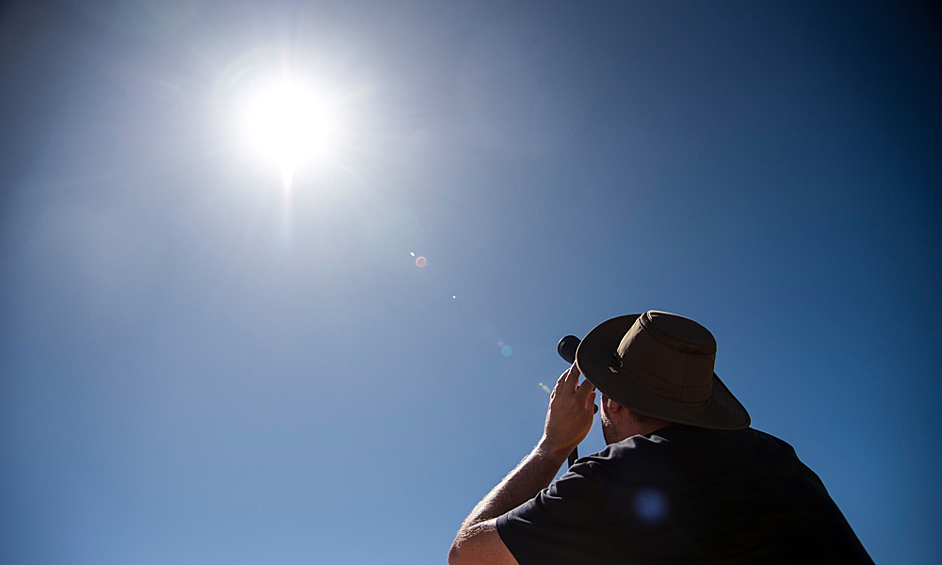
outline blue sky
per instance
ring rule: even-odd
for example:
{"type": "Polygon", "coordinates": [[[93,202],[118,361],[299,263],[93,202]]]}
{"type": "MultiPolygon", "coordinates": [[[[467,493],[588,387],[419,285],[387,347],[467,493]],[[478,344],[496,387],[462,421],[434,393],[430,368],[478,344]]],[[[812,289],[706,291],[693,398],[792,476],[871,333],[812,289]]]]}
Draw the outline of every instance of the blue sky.
{"type": "MultiPolygon", "coordinates": [[[[565,367],[554,351],[561,335],[584,335],[607,317],[656,309],[678,312],[706,325],[718,340],[717,372],[749,410],[755,427],[786,440],[822,479],[877,564],[933,564],[942,561],[942,501],[939,408],[942,398],[942,246],[942,43],[938,15],[920,2],[747,3],[703,2],[538,3],[366,2],[7,2],[0,10],[0,533],[1,560],[18,564],[442,563],[457,526],[471,508],[539,439],[550,386],[565,367]],[[241,101],[254,86],[288,76],[317,86],[336,117],[330,156],[296,166],[287,191],[282,166],[252,151],[241,132],[241,101]]],[[[579,449],[585,454],[603,447],[598,428],[579,449]]]]}

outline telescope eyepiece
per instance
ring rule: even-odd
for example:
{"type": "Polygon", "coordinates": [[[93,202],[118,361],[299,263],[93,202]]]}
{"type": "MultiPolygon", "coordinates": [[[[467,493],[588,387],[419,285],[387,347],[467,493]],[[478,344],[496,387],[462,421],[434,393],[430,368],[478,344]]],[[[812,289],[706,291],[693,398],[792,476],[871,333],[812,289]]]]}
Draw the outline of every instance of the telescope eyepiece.
{"type": "Polygon", "coordinates": [[[560,339],[557,347],[557,351],[561,358],[565,360],[567,363],[571,364],[575,363],[576,351],[581,341],[578,337],[572,335],[568,335],[560,339]]]}

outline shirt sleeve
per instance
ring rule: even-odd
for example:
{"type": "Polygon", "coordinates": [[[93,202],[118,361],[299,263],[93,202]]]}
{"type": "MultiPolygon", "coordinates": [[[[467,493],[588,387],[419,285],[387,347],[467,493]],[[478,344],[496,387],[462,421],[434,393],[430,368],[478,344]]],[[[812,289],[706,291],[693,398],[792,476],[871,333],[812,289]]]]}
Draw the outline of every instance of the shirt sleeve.
{"type": "Polygon", "coordinates": [[[605,520],[602,511],[599,482],[593,475],[592,462],[582,462],[574,465],[562,476],[532,499],[496,519],[498,534],[520,565],[559,563],[584,563],[587,557],[598,551],[599,543],[597,536],[605,520]]]}

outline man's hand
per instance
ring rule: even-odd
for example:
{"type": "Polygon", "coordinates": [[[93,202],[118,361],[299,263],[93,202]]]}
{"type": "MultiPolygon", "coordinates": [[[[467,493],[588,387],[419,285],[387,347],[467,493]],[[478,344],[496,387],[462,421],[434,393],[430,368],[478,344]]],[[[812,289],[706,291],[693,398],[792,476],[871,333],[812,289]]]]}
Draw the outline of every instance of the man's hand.
{"type": "Polygon", "coordinates": [[[595,393],[593,384],[586,380],[580,386],[578,382],[580,374],[578,367],[574,364],[560,376],[552,392],[546,418],[543,437],[540,442],[542,446],[555,452],[564,451],[566,455],[585,438],[593,423],[595,393]]]}
{"type": "Polygon", "coordinates": [[[579,371],[574,365],[559,378],[551,396],[542,438],[536,448],[476,506],[460,527],[449,553],[448,560],[450,565],[516,565],[517,562],[501,539],[496,527],[496,518],[524,503],[548,486],[573,447],[583,440],[591,427],[594,413],[594,387],[587,381],[578,386],[579,371]]]}

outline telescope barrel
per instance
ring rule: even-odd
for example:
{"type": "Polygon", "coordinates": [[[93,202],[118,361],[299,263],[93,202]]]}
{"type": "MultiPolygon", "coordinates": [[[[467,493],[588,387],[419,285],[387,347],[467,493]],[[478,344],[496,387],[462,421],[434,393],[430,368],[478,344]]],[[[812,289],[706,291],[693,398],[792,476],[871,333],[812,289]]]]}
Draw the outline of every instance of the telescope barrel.
{"type": "MultiPolygon", "coordinates": [[[[558,343],[557,350],[560,357],[570,364],[575,364],[576,351],[581,341],[578,337],[571,335],[567,335],[560,339],[558,343]]],[[[575,446],[568,457],[568,466],[571,467],[578,458],[578,446],[575,446]]]]}

